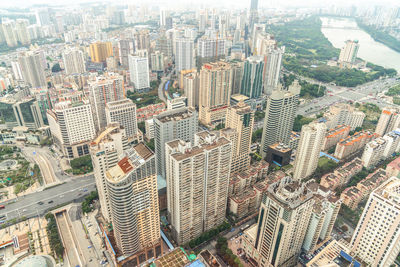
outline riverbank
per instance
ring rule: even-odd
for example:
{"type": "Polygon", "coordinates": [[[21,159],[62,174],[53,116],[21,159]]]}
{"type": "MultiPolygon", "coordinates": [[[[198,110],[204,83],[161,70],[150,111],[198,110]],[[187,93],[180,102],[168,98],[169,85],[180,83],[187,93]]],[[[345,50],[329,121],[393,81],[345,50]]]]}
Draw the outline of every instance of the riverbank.
{"type": "Polygon", "coordinates": [[[375,28],[366,24],[362,23],[360,19],[354,19],[357,23],[358,27],[366,32],[377,42],[381,43],[394,50],[398,52],[400,52],[400,41],[395,38],[389,34],[383,31],[378,30],[375,28]]]}
{"type": "Polygon", "coordinates": [[[356,69],[341,69],[337,67],[332,67],[327,65],[327,61],[334,57],[339,57],[340,49],[334,47],[328,38],[322,32],[322,22],[320,18],[315,15],[305,19],[291,22],[281,25],[270,25],[266,31],[273,33],[280,44],[286,46],[286,52],[282,62],[284,68],[299,75],[304,76],[326,83],[334,83],[339,86],[354,87],[380,78],[386,76],[393,76],[397,74],[396,70],[392,69],[388,69],[372,64],[367,64],[371,71],[367,73],[356,69]]]}

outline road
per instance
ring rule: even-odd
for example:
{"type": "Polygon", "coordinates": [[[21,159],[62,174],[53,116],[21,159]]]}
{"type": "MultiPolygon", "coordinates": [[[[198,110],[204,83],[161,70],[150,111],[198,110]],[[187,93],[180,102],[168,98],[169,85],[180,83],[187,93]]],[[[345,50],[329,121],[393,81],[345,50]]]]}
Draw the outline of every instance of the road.
{"type": "Polygon", "coordinates": [[[0,211],[0,215],[6,215],[8,220],[20,217],[31,217],[39,215],[43,215],[48,212],[48,210],[59,205],[70,202],[74,200],[89,194],[90,192],[95,190],[95,181],[93,175],[66,180],[65,183],[30,194],[1,204],[5,204],[5,208],[0,211]],[[41,206],[38,202],[40,201],[44,203],[41,206]]]}
{"type": "MultiPolygon", "coordinates": [[[[324,109],[335,103],[352,101],[365,102],[372,103],[377,105],[381,108],[388,106],[393,106],[393,104],[384,101],[376,97],[376,94],[382,92],[399,83],[399,81],[395,78],[386,78],[377,80],[352,88],[343,87],[335,86],[327,84],[321,84],[327,87],[327,94],[323,97],[315,99],[299,106],[297,114],[305,116],[315,114],[321,113],[324,109]]],[[[306,80],[313,83],[320,83],[311,79],[300,77],[300,79],[306,80]]]]}
{"type": "Polygon", "coordinates": [[[67,256],[68,261],[71,267],[72,266],[82,266],[82,264],[77,247],[75,245],[74,238],[73,240],[72,228],[69,224],[67,217],[67,212],[62,212],[64,213],[57,214],[56,218],[59,228],[64,247],[65,247],[65,253],[67,256]]]}

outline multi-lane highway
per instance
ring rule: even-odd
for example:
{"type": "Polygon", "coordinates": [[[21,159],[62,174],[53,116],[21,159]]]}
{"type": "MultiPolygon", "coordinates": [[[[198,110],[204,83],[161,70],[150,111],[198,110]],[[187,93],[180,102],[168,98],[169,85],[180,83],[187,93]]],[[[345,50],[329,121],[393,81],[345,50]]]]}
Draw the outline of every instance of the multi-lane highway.
{"type": "Polygon", "coordinates": [[[89,194],[90,192],[95,190],[95,183],[93,175],[65,180],[65,183],[61,184],[33,193],[27,195],[4,203],[5,207],[4,209],[0,210],[0,216],[6,215],[6,220],[14,219],[24,217],[31,217],[39,215],[44,215],[48,210],[61,204],[70,202],[76,199],[81,198],[89,194]]]}
{"type": "MultiPolygon", "coordinates": [[[[386,78],[377,80],[352,88],[342,87],[326,84],[321,84],[327,87],[327,94],[323,97],[314,99],[303,104],[299,106],[298,114],[305,116],[320,113],[326,108],[335,103],[342,102],[355,101],[368,103],[372,103],[377,105],[381,108],[388,106],[392,106],[392,104],[384,101],[375,95],[386,90],[387,90],[400,82],[400,81],[395,78],[386,78]]],[[[317,83],[319,82],[308,79],[310,82],[317,83]]]]}

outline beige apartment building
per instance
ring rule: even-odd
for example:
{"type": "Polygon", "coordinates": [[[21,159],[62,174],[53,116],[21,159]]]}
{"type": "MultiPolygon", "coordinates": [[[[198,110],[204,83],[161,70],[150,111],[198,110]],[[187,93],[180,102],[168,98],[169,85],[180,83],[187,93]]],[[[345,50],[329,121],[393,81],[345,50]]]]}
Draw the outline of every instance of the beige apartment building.
{"type": "Polygon", "coordinates": [[[199,236],[204,232],[210,230],[224,222],[228,195],[228,191],[231,161],[231,142],[224,137],[220,137],[205,131],[196,134],[194,144],[180,140],[169,141],[166,145],[166,156],[168,215],[172,228],[173,235],[178,244],[184,244],[199,236]]]}

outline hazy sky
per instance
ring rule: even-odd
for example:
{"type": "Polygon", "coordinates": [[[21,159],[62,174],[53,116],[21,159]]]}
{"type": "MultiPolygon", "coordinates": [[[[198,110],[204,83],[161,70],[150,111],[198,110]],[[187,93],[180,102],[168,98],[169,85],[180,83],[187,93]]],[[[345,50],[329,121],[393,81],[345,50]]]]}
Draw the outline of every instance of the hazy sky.
{"type": "MultiPolygon", "coordinates": [[[[259,7],[264,7],[291,6],[302,6],[306,7],[313,6],[321,6],[325,7],[333,4],[341,6],[360,5],[364,6],[367,5],[381,5],[400,6],[400,0],[278,0],[259,0],[259,7]]],[[[248,7],[250,4],[250,0],[197,0],[106,0],[105,2],[109,2],[113,4],[141,4],[139,3],[156,4],[161,6],[168,5],[197,4],[202,3],[202,5],[219,5],[217,6],[225,5],[231,7],[248,7]]],[[[69,1],[61,0],[0,0],[0,6],[11,6],[24,7],[36,4],[65,5],[66,3],[71,4],[78,4],[84,2],[99,2],[95,0],[67,0],[69,1]]]]}

